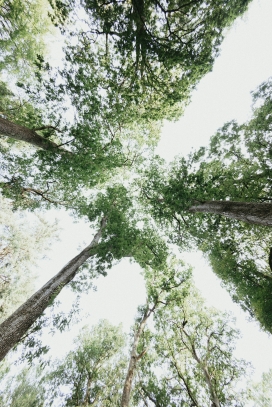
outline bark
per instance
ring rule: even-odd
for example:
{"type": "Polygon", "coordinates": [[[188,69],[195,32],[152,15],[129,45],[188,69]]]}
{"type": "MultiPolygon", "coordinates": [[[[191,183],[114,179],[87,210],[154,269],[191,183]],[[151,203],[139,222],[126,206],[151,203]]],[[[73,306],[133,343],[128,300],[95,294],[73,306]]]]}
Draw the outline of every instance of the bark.
{"type": "MultiPolygon", "coordinates": [[[[210,407],[220,407],[220,402],[216,394],[207,366],[201,361],[196,352],[194,344],[191,343],[192,349],[191,348],[191,353],[193,357],[199,365],[199,366],[203,372],[205,379],[209,389],[210,397],[212,404],[212,406],[210,407]]],[[[188,338],[189,336],[184,330],[184,332],[188,338]]]]}
{"type": "Polygon", "coordinates": [[[92,378],[90,377],[88,377],[87,386],[85,395],[83,404],[84,406],[88,406],[88,401],[90,397],[90,393],[92,381],[92,378]]]}
{"type": "Polygon", "coordinates": [[[103,230],[106,224],[106,218],[104,217],[101,222],[100,228],[89,245],[67,264],[52,278],[40,289],[22,305],[8,318],[0,325],[0,361],[4,358],[9,351],[17,344],[26,333],[33,323],[41,316],[45,309],[49,306],[65,285],[67,285],[75,276],[79,268],[86,260],[92,256],[91,249],[97,245],[102,235],[103,230]]]}
{"type": "Polygon", "coordinates": [[[155,310],[156,304],[152,309],[148,309],[148,310],[144,315],[137,330],[136,330],[132,347],[127,375],[125,380],[121,402],[121,407],[128,407],[129,405],[131,391],[133,378],[136,370],[137,362],[143,357],[147,350],[144,350],[141,354],[137,355],[137,349],[141,335],[143,331],[146,324],[147,320],[151,314],[155,310]]]}
{"type": "Polygon", "coordinates": [[[221,407],[220,402],[218,398],[212,382],[212,380],[208,369],[205,363],[201,360],[197,354],[194,343],[193,342],[190,336],[183,327],[182,331],[187,338],[190,344],[190,346],[183,341],[182,341],[191,354],[192,356],[198,364],[204,375],[205,380],[208,386],[210,397],[212,403],[211,407],[221,407]]]}
{"type": "Polygon", "coordinates": [[[172,354],[172,362],[175,367],[179,378],[181,379],[192,402],[192,406],[197,407],[199,407],[199,405],[192,392],[191,391],[189,384],[188,386],[188,381],[186,381],[185,377],[182,375],[176,362],[173,352],[171,352],[172,354]]]}
{"type": "Polygon", "coordinates": [[[203,371],[205,378],[205,380],[208,386],[212,403],[212,406],[210,407],[220,407],[220,402],[214,390],[210,375],[207,368],[205,368],[207,367],[202,365],[201,367],[203,371]]]}
{"type": "Polygon", "coordinates": [[[234,219],[243,221],[252,224],[267,226],[272,226],[272,203],[259,203],[247,202],[225,201],[204,201],[195,204],[189,208],[189,211],[194,213],[196,212],[213,213],[218,214],[234,219]]]}
{"type": "Polygon", "coordinates": [[[39,135],[36,131],[12,122],[0,116],[0,134],[18,140],[23,141],[45,150],[50,150],[57,149],[63,151],[64,153],[65,149],[60,148],[57,144],[39,135]]]}

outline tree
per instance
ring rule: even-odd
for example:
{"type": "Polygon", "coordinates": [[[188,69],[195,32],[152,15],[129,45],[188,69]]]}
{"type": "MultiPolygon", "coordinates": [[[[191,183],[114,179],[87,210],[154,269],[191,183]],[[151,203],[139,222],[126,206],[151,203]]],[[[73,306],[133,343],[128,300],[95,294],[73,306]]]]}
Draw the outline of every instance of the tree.
{"type": "MultiPolygon", "coordinates": [[[[272,80],[270,77],[266,82],[262,83],[253,94],[253,112],[252,119],[248,122],[241,125],[233,121],[224,125],[212,138],[206,156],[208,163],[201,162],[201,169],[203,173],[208,175],[217,183],[213,187],[213,194],[220,181],[220,187],[215,199],[220,196],[221,199],[228,199],[227,203],[221,202],[221,207],[215,202],[213,207],[207,208],[211,204],[207,202],[206,212],[220,213],[238,220],[240,219],[250,223],[271,226],[269,218],[271,213],[271,199],[270,195],[271,175],[271,120],[272,90],[272,80]],[[240,202],[238,203],[231,204],[232,198],[240,202]],[[219,161],[223,161],[223,165],[219,165],[219,161]],[[222,176],[218,173],[222,169],[222,176]],[[242,207],[244,201],[248,201],[242,207]]],[[[204,207],[205,202],[196,203],[192,210],[195,211],[205,211],[204,207]]]]}
{"type": "MultiPolygon", "coordinates": [[[[60,122],[61,116],[65,114],[65,108],[62,103],[58,105],[64,94],[52,96],[56,90],[53,85],[50,99],[47,103],[51,105],[47,112],[38,108],[34,109],[30,102],[19,104],[15,98],[6,94],[6,101],[4,105],[5,118],[1,118],[1,133],[28,142],[32,143],[36,146],[42,147],[44,151],[34,151],[25,147],[19,151],[10,148],[9,139],[2,144],[1,151],[4,157],[1,163],[2,187],[2,193],[8,197],[13,199],[17,205],[28,207],[56,205],[70,207],[76,206],[83,187],[88,189],[98,184],[104,182],[115,169],[126,165],[126,160],[133,159],[133,153],[125,155],[119,141],[114,139],[115,129],[109,128],[102,129],[102,119],[98,116],[100,104],[90,106],[88,115],[78,106],[78,117],[75,124],[60,122]],[[50,135],[58,131],[60,136],[57,143],[50,140],[50,135]],[[40,129],[44,138],[32,129],[40,129]],[[44,124],[43,120],[49,120],[50,125],[44,124]],[[62,144],[66,144],[65,149],[58,146],[62,144]],[[98,118],[90,117],[91,113],[98,118]],[[26,121],[27,125],[22,126],[26,121]]],[[[47,108],[45,100],[43,108],[47,108]]],[[[69,91],[65,87],[63,92],[69,91]]]]}
{"type": "Polygon", "coordinates": [[[268,112],[271,107],[272,93],[271,79],[262,84],[254,95],[256,106],[253,112],[253,118],[247,123],[240,125],[234,122],[228,123],[213,136],[207,149],[202,148],[188,157],[179,159],[167,170],[160,159],[154,160],[147,172],[146,182],[141,182],[143,200],[155,217],[164,227],[171,237],[181,248],[198,247],[209,259],[213,268],[230,292],[234,300],[258,320],[265,329],[272,332],[270,291],[272,287],[272,276],[268,261],[271,244],[271,232],[264,224],[268,225],[272,206],[270,194],[271,184],[271,125],[271,116],[268,112]],[[251,224],[240,222],[241,219],[251,224]],[[259,149],[263,145],[263,152],[259,149]]]}
{"type": "Polygon", "coordinates": [[[145,271],[145,275],[147,290],[147,300],[145,306],[138,308],[139,313],[133,331],[133,339],[131,347],[129,364],[124,384],[121,402],[121,407],[129,407],[131,400],[131,393],[133,389],[133,380],[136,373],[139,362],[145,355],[148,351],[149,343],[146,344],[145,332],[144,332],[148,319],[158,311],[166,307],[178,298],[185,296],[188,287],[190,274],[190,269],[186,270],[182,262],[178,263],[175,259],[170,259],[167,267],[160,272],[160,270],[151,269],[147,267],[145,271]]]}
{"type": "Polygon", "coordinates": [[[113,405],[117,405],[120,399],[120,383],[123,379],[124,373],[124,363],[126,362],[122,353],[125,342],[125,338],[120,327],[115,327],[109,324],[109,322],[102,320],[97,325],[90,329],[86,327],[82,330],[80,334],[75,340],[75,348],[66,355],[64,359],[59,361],[55,362],[46,379],[48,387],[47,394],[48,392],[49,405],[57,401],[59,406],[102,406],[109,407],[113,405]],[[65,391],[61,390],[65,385],[65,391]]]}
{"type": "Polygon", "coordinates": [[[40,289],[34,294],[0,325],[0,336],[1,350],[0,355],[1,359],[21,340],[31,326],[43,313],[46,308],[52,303],[54,299],[65,286],[71,282],[80,268],[86,261],[92,257],[96,258],[95,266],[98,273],[104,273],[107,268],[111,267],[113,260],[119,260],[125,257],[131,257],[142,266],[147,264],[151,267],[163,267],[165,263],[168,252],[165,243],[156,232],[153,227],[148,226],[147,219],[143,228],[136,227],[139,221],[135,215],[135,211],[124,187],[120,186],[113,188],[109,188],[106,194],[101,193],[97,195],[97,200],[89,208],[88,216],[91,221],[99,224],[99,228],[91,243],[75,257],[58,273],[52,278],[40,289]]]}
{"type": "MultiPolygon", "coordinates": [[[[245,11],[248,0],[211,2],[186,2],[181,5],[171,4],[167,9],[160,3],[119,4],[111,3],[107,5],[87,1],[83,2],[87,26],[83,23],[75,33],[67,22],[66,35],[71,34],[76,45],[68,39],[64,54],[66,59],[64,67],[53,72],[40,56],[36,62],[36,80],[29,86],[23,86],[31,101],[15,102],[10,94],[5,96],[8,100],[0,118],[0,133],[6,137],[24,141],[42,149],[30,157],[30,153],[16,155],[6,146],[2,147],[4,180],[2,185],[3,193],[16,200],[18,205],[65,205],[71,207],[83,188],[89,189],[106,180],[116,169],[131,165],[141,154],[141,147],[155,143],[159,132],[158,122],[167,117],[177,117],[188,100],[189,95],[196,82],[210,69],[222,38],[222,30],[231,23],[235,17],[245,11]],[[105,57],[101,47],[105,37],[111,36],[109,54],[105,57]],[[158,24],[163,24],[163,30],[158,30],[158,24]],[[139,33],[142,17],[144,22],[139,33]],[[66,109],[71,113],[67,119],[66,109]],[[183,33],[181,38],[178,31],[183,33]]],[[[66,2],[57,2],[57,7],[65,13],[72,12],[68,20],[76,18],[66,2]]]]}
{"type": "MultiPolygon", "coordinates": [[[[242,406],[242,399],[236,384],[246,371],[247,364],[233,357],[233,352],[238,332],[229,324],[233,322],[229,315],[220,313],[214,309],[207,308],[190,280],[190,270],[172,259],[165,270],[155,270],[149,267],[145,268],[149,304],[140,307],[132,333],[131,351],[129,357],[125,357],[125,339],[119,327],[112,326],[106,321],[101,321],[91,329],[85,327],[75,341],[75,347],[62,359],[50,364],[43,377],[39,376],[40,384],[24,379],[25,372],[16,378],[15,392],[5,390],[5,394],[16,403],[25,401],[25,391],[20,398],[18,390],[25,382],[29,397],[39,389],[44,395],[41,407],[50,405],[71,406],[83,406],[88,405],[109,407],[115,405],[140,407],[144,406],[173,407],[177,405],[209,407],[211,402],[213,406],[242,406]],[[146,325],[148,314],[153,316],[153,329],[147,329],[146,325]]],[[[36,373],[30,370],[28,377],[34,377],[36,373]]],[[[42,399],[37,395],[36,402],[42,399]]]]}
{"type": "Polygon", "coordinates": [[[81,29],[80,43],[70,49],[70,58],[76,55],[80,56],[87,63],[97,43],[100,49],[99,58],[99,64],[102,68],[105,83],[105,87],[110,84],[112,88],[109,93],[114,97],[116,91],[124,104],[133,102],[135,109],[133,120],[138,115],[145,115],[151,119],[164,117],[179,114],[192,89],[202,76],[211,70],[213,62],[223,38],[223,30],[232,23],[235,18],[246,10],[249,1],[212,1],[173,1],[169,4],[155,0],[136,0],[132,2],[106,2],[98,0],[83,0],[83,6],[87,14],[86,21],[88,28],[81,29]],[[138,109],[138,105],[143,99],[143,109],[138,109]],[[176,102],[181,102],[180,107],[176,102]]]}
{"type": "Polygon", "coordinates": [[[272,390],[271,392],[272,386],[271,387],[272,377],[272,373],[271,368],[267,373],[263,373],[261,381],[256,383],[252,382],[253,381],[249,382],[247,390],[248,401],[251,402],[255,403],[251,405],[254,407],[268,407],[271,405],[272,397],[272,390]]]}
{"type": "Polygon", "coordinates": [[[33,272],[37,260],[42,256],[49,245],[50,240],[55,236],[56,230],[54,224],[50,224],[40,217],[23,212],[17,213],[12,212],[12,203],[0,195],[0,205],[1,209],[0,214],[0,263],[1,267],[0,278],[0,320],[1,322],[23,302],[30,294],[34,287],[34,282],[37,274],[33,272]],[[28,225],[31,220],[31,227],[28,225]]]}
{"type": "Polygon", "coordinates": [[[10,348],[19,342],[64,286],[71,282],[81,266],[90,258],[94,258],[98,272],[104,272],[107,267],[124,256],[133,257],[140,265],[162,267],[165,263],[167,251],[165,242],[153,231],[154,225],[149,216],[141,215],[138,205],[133,206],[122,188],[109,188],[107,197],[98,192],[99,188],[104,191],[119,169],[141,161],[141,147],[155,143],[161,119],[178,116],[198,80],[210,69],[222,38],[222,31],[234,18],[245,10],[248,1],[229,1],[192,2],[165,6],[161,3],[127,4],[111,3],[107,6],[84,1],[88,29],[80,28],[65,53],[66,62],[62,68],[54,71],[39,57],[36,62],[36,79],[30,85],[18,84],[23,89],[24,95],[22,102],[2,84],[1,91],[4,96],[1,102],[0,131],[2,135],[1,187],[4,195],[14,200],[14,207],[22,206],[32,209],[39,206],[62,205],[68,209],[72,208],[77,216],[86,216],[98,226],[98,231],[91,244],[65,266],[61,271],[39,290],[1,325],[3,357],[10,348]],[[112,15],[117,16],[117,24],[109,20],[107,9],[114,8],[112,15]],[[100,37],[93,46],[92,41],[96,36],[100,37]],[[21,141],[26,145],[14,143],[13,139],[21,141]],[[102,45],[105,37],[106,43],[105,53],[102,45]],[[111,32],[112,28],[119,30],[118,34],[111,32]],[[93,32],[88,33],[90,27],[95,27],[93,32]],[[93,201],[95,194],[99,199],[93,201]],[[174,45],[170,49],[169,41],[174,45]]]}
{"type": "Polygon", "coordinates": [[[238,334],[236,330],[230,326],[230,316],[206,307],[196,290],[191,286],[189,294],[178,301],[170,303],[168,307],[156,313],[155,318],[155,330],[153,342],[153,359],[142,361],[142,365],[139,371],[135,392],[135,398],[142,401],[144,406],[155,405],[161,407],[181,405],[201,407],[240,406],[239,397],[235,387],[236,383],[245,373],[246,363],[233,357],[234,344],[238,334]]]}
{"type": "Polygon", "coordinates": [[[4,71],[8,75],[13,74],[22,79],[29,77],[33,69],[38,55],[44,55],[46,52],[46,35],[56,33],[52,22],[48,14],[57,16],[47,0],[1,0],[0,9],[0,47],[1,51],[0,58],[0,72],[4,71]]]}
{"type": "Polygon", "coordinates": [[[8,377],[5,388],[0,393],[0,399],[3,407],[43,407],[45,400],[44,389],[41,382],[39,377],[42,372],[38,369],[33,368],[30,370],[24,367],[19,374],[14,377],[8,377]]]}
{"type": "Polygon", "coordinates": [[[272,203],[259,203],[232,201],[218,201],[214,200],[212,201],[206,201],[197,203],[189,208],[189,212],[196,212],[211,213],[226,216],[233,219],[240,220],[253,224],[261,225],[266,226],[272,226],[272,203]]]}
{"type": "Polygon", "coordinates": [[[40,206],[56,205],[71,208],[77,208],[91,189],[108,181],[110,177],[140,161],[142,152],[146,147],[152,148],[158,138],[159,130],[159,125],[153,121],[144,120],[138,120],[127,125],[123,117],[130,114],[129,110],[124,113],[116,108],[107,97],[101,96],[99,68],[94,68],[84,76],[83,68],[76,65],[72,70],[63,70],[61,86],[57,82],[50,70],[47,83],[41,83],[41,89],[33,94],[31,89],[32,104],[27,100],[19,103],[16,97],[3,87],[2,111],[4,117],[0,118],[0,132],[7,137],[3,142],[1,148],[2,157],[1,168],[2,181],[1,185],[3,194],[14,200],[17,206],[33,208],[40,206]],[[35,147],[35,150],[24,147],[19,151],[11,147],[12,138],[23,141],[35,147]],[[69,99],[67,103],[71,105],[70,109],[75,109],[76,114],[74,119],[65,120],[66,108],[63,104],[63,98],[69,99]]]}

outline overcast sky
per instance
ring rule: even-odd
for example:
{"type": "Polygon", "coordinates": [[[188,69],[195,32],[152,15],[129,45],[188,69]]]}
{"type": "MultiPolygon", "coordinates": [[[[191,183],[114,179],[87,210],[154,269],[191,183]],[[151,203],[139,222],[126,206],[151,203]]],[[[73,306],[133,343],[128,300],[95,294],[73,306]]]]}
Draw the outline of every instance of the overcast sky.
{"type": "MultiPolygon", "coordinates": [[[[169,161],[177,154],[186,154],[193,148],[208,144],[209,137],[228,120],[236,119],[241,122],[250,117],[251,91],[272,74],[272,0],[254,0],[245,16],[237,21],[227,34],[221,48],[221,53],[214,65],[213,71],[204,77],[193,94],[191,103],[187,108],[184,115],[177,123],[165,124],[157,152],[169,161]]],[[[97,283],[98,290],[83,297],[84,313],[89,313],[89,317],[83,323],[95,323],[102,317],[115,324],[123,323],[123,327],[127,332],[132,324],[138,305],[145,303],[145,289],[139,266],[130,263],[124,259],[120,264],[112,269],[106,278],[101,277],[97,283]]],[[[233,311],[238,319],[238,326],[244,337],[239,342],[237,349],[238,356],[250,360],[256,368],[256,377],[260,377],[261,373],[268,370],[272,365],[272,342],[265,333],[260,333],[256,323],[246,321],[244,313],[232,303],[227,293],[221,288],[219,283],[199,253],[185,257],[195,268],[195,282],[212,306],[233,311]]],[[[55,244],[50,255],[51,260],[46,260],[41,263],[42,282],[45,282],[70,260],[78,251],[79,246],[83,246],[92,240],[92,233],[88,225],[81,223],[75,225],[70,217],[57,211],[53,213],[60,219],[60,224],[63,229],[60,235],[61,240],[55,244]]],[[[61,336],[57,335],[54,340],[54,353],[59,355],[69,350],[72,336],[77,334],[80,325],[74,327],[72,332],[61,336]]],[[[69,302],[70,294],[65,291],[59,296],[65,301],[69,302]]]]}

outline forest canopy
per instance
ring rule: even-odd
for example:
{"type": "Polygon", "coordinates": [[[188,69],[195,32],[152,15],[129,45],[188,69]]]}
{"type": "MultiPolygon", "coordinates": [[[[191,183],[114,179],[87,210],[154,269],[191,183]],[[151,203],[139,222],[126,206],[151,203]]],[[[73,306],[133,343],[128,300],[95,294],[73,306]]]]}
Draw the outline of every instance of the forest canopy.
{"type": "MultiPolygon", "coordinates": [[[[177,120],[184,112],[198,83],[212,68],[227,30],[247,10],[250,0],[112,1],[1,0],[0,5],[0,203],[1,207],[0,278],[0,358],[2,362],[0,374],[4,390],[0,395],[2,406],[136,406],[244,406],[248,399],[255,402],[261,385],[249,383],[241,392],[239,385],[250,369],[246,362],[235,357],[235,342],[239,334],[230,315],[208,307],[194,286],[191,268],[172,254],[177,251],[200,250],[234,301],[266,332],[272,333],[272,271],[271,238],[272,215],[271,188],[271,157],[272,79],[263,82],[253,94],[252,118],[241,124],[234,120],[225,124],[210,138],[210,144],[168,164],[155,153],[164,120],[177,120]],[[146,302],[139,307],[129,338],[116,326],[103,319],[95,326],[82,328],[70,352],[62,359],[51,361],[46,336],[49,328],[56,333],[71,328],[73,320],[82,317],[79,302],[84,292],[90,295],[96,278],[107,275],[111,268],[125,258],[139,265],[146,285],[146,302]],[[85,221],[90,227],[90,242],[42,286],[34,288],[34,275],[27,271],[56,235],[56,225],[43,220],[56,210],[66,212],[76,221],[85,221]],[[78,300],[69,312],[57,311],[58,296],[62,290],[69,290],[78,300]],[[52,64],[49,45],[53,38],[63,44],[61,62],[52,64]],[[14,355],[33,366],[15,374],[8,355],[14,355]]],[[[271,374],[262,377],[268,400],[271,374]]]]}

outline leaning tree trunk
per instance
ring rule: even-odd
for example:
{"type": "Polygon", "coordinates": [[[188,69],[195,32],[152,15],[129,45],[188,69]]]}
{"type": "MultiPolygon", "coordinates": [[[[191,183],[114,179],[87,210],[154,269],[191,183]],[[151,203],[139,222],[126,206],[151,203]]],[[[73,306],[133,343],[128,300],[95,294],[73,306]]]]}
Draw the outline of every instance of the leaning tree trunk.
{"type": "Polygon", "coordinates": [[[135,333],[131,352],[130,357],[129,365],[124,385],[122,397],[121,402],[121,407],[129,407],[130,396],[132,388],[132,383],[135,372],[136,371],[137,363],[144,355],[146,353],[147,349],[137,355],[137,349],[141,335],[143,331],[147,321],[150,316],[154,311],[157,304],[155,304],[152,309],[148,309],[143,316],[139,326],[135,333]]]}
{"type": "Polygon", "coordinates": [[[49,150],[56,149],[61,150],[63,153],[65,150],[60,148],[57,144],[39,135],[36,131],[20,125],[12,122],[0,116],[0,134],[18,140],[23,141],[45,150],[49,150]]]}
{"type": "Polygon", "coordinates": [[[259,225],[268,226],[272,226],[272,203],[259,203],[247,202],[225,201],[203,201],[198,203],[197,203],[189,208],[189,212],[196,212],[213,213],[218,214],[234,219],[243,221],[249,223],[259,225]]]}
{"type": "Polygon", "coordinates": [[[75,257],[41,288],[0,325],[0,361],[4,358],[9,351],[15,346],[26,333],[33,323],[41,316],[44,311],[52,302],[56,295],[58,295],[62,288],[72,280],[76,274],[79,268],[86,260],[92,256],[91,249],[97,245],[102,235],[102,232],[106,224],[106,218],[103,218],[101,222],[101,226],[90,244],[80,253],[75,257]]]}

